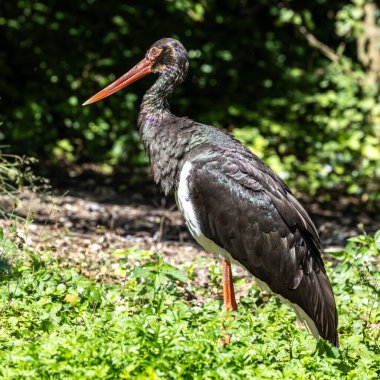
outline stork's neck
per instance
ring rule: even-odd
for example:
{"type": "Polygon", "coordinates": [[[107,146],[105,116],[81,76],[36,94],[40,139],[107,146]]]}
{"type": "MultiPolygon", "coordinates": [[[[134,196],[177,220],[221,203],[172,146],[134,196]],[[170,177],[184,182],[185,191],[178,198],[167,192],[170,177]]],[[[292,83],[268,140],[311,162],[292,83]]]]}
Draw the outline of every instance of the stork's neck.
{"type": "Polygon", "coordinates": [[[185,129],[178,129],[179,119],[170,112],[167,98],[184,79],[185,74],[181,70],[174,70],[161,74],[153,86],[147,92],[144,97],[142,102],[138,121],[141,139],[144,145],[145,150],[149,156],[154,177],[156,183],[159,183],[166,194],[172,191],[174,186],[181,163],[181,158],[187,149],[188,139],[183,133],[185,129]]]}
{"type": "Polygon", "coordinates": [[[180,75],[178,70],[173,69],[167,72],[162,73],[154,84],[146,93],[143,99],[141,106],[140,116],[144,116],[141,114],[146,114],[152,117],[160,118],[165,116],[169,113],[170,115],[169,107],[167,99],[172,93],[175,89],[183,80],[182,76],[180,75]]]}

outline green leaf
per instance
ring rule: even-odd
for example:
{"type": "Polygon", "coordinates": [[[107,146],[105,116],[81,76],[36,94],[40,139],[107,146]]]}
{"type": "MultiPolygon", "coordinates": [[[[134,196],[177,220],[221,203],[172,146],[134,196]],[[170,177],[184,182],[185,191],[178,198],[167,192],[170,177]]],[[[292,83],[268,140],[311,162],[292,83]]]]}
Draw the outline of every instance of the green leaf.
{"type": "Polygon", "coordinates": [[[139,266],[133,269],[132,272],[131,272],[134,277],[139,278],[151,278],[152,276],[152,270],[148,267],[144,265],[145,266],[139,266]]]}
{"type": "Polygon", "coordinates": [[[67,302],[72,306],[76,306],[80,300],[80,297],[78,295],[72,294],[66,294],[65,298],[64,298],[66,302],[67,302]]]}
{"type": "Polygon", "coordinates": [[[164,274],[168,277],[173,280],[176,280],[181,282],[185,282],[189,280],[186,274],[182,271],[170,265],[166,264],[164,264],[161,269],[162,273],[164,274]]]}
{"type": "Polygon", "coordinates": [[[375,233],[374,238],[375,244],[378,250],[380,250],[380,230],[379,230],[375,233]]]}
{"type": "Polygon", "coordinates": [[[122,256],[122,257],[127,255],[128,250],[126,249],[117,249],[112,252],[112,255],[117,257],[122,256]]]}

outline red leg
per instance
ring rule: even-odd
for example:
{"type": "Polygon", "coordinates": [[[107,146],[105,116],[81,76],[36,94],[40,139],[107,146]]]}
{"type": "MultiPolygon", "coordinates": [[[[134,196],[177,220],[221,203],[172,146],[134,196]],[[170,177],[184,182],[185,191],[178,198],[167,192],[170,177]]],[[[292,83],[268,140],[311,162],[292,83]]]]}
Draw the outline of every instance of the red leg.
{"type": "Polygon", "coordinates": [[[231,265],[227,260],[223,259],[222,262],[223,287],[223,300],[224,302],[223,309],[225,312],[232,311],[236,311],[237,307],[234,289],[232,276],[231,265]]]}
{"type": "MultiPolygon", "coordinates": [[[[234,289],[232,276],[231,265],[227,260],[223,259],[222,262],[223,289],[223,312],[235,311],[237,310],[237,306],[234,289]]],[[[222,345],[229,344],[231,339],[231,334],[226,334],[224,339],[220,339],[219,341],[222,345]]]]}

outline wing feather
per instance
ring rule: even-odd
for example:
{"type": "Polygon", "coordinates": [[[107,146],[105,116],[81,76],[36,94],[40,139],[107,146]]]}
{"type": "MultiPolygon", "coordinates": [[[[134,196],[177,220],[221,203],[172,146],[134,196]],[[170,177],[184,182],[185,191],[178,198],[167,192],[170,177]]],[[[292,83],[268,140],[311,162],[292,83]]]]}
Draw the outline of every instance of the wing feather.
{"type": "Polygon", "coordinates": [[[229,252],[233,259],[239,262],[253,275],[268,285],[271,290],[297,305],[314,321],[321,336],[337,345],[337,317],[335,303],[330,283],[326,275],[320,253],[320,245],[317,231],[309,216],[287,187],[262,161],[240,145],[235,150],[221,151],[215,146],[207,157],[196,155],[192,159],[191,179],[188,183],[195,210],[200,210],[197,215],[203,234],[218,245],[229,252]]]}

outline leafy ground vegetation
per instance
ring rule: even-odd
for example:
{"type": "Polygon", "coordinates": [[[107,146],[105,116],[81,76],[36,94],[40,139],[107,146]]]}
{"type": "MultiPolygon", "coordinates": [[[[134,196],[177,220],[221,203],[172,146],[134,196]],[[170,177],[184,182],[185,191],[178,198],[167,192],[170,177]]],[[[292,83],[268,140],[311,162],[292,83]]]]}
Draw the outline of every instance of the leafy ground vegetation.
{"type": "MultiPolygon", "coordinates": [[[[49,249],[35,250],[27,245],[12,224],[7,231],[0,230],[0,377],[7,379],[49,378],[92,379],[129,379],[223,379],[268,379],[279,378],[312,379],[329,378],[376,379],[380,376],[379,307],[379,267],[380,231],[374,237],[364,234],[350,240],[344,250],[329,254],[327,268],[336,293],[340,320],[339,330],[341,347],[337,349],[324,342],[317,343],[305,330],[296,325],[294,314],[275,297],[260,293],[255,286],[251,287],[247,296],[240,299],[239,309],[234,318],[220,316],[221,301],[208,298],[203,302],[194,301],[194,293],[205,291],[188,285],[197,266],[208,266],[210,273],[209,295],[220,285],[219,266],[212,261],[185,262],[175,267],[166,263],[160,255],[139,249],[119,250],[110,253],[118,257],[119,277],[114,281],[96,282],[80,274],[78,269],[67,265],[53,256],[49,249]],[[217,340],[227,332],[233,336],[231,345],[221,346],[217,340]],[[139,259],[140,265],[131,265],[129,256],[139,259]]],[[[240,279],[237,286],[242,286],[244,280],[240,279]]]]}

